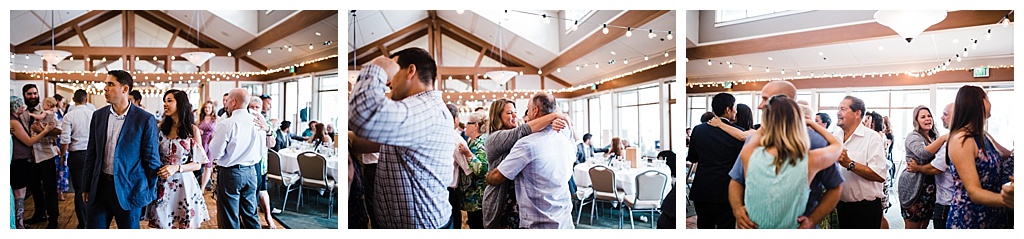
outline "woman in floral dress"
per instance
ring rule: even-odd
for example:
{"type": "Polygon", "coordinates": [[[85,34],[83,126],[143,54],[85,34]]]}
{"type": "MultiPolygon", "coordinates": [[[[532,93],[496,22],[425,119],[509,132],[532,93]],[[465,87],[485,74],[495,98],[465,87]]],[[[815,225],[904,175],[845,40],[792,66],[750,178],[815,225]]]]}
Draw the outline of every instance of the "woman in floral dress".
{"type": "Polygon", "coordinates": [[[487,138],[486,131],[486,115],[482,112],[474,112],[469,117],[469,122],[466,123],[466,134],[468,137],[469,143],[468,147],[474,156],[469,163],[472,174],[468,177],[460,177],[467,179],[465,183],[460,182],[460,188],[464,192],[465,196],[462,207],[467,213],[467,224],[472,229],[483,229],[483,222],[482,205],[484,190],[486,186],[485,177],[489,168],[484,146],[487,138]]]}
{"type": "Polygon", "coordinates": [[[187,98],[187,94],[181,91],[168,91],[164,97],[164,119],[160,126],[160,153],[163,166],[158,170],[157,199],[148,206],[146,217],[151,228],[174,229],[192,229],[199,228],[202,223],[210,219],[209,213],[203,197],[203,192],[192,171],[199,170],[202,165],[208,161],[205,151],[200,145],[199,130],[194,124],[194,119],[189,111],[192,107],[187,98]]]}
{"type": "Polygon", "coordinates": [[[983,89],[976,86],[962,86],[958,92],[955,103],[948,148],[948,153],[953,175],[953,197],[946,227],[951,229],[962,228],[999,229],[1013,228],[1009,221],[1009,207],[1000,195],[1002,185],[1010,181],[1013,171],[1013,160],[1009,156],[1011,152],[1000,145],[984,130],[987,119],[991,116],[991,105],[983,89]]]}

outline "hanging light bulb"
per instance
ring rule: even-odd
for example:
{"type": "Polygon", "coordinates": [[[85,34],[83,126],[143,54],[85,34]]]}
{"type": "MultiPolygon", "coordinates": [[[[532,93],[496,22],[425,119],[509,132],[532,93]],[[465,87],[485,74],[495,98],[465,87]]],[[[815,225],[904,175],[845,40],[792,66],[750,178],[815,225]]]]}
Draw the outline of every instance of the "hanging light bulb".
{"type": "Polygon", "coordinates": [[[644,61],[648,61],[649,59],[647,55],[644,55],[644,61]]]}
{"type": "MultiPolygon", "coordinates": [[[[173,56],[172,54],[171,59],[172,61],[176,59],[176,56],[173,56]]],[[[230,57],[230,53],[229,51],[229,55],[230,57]]]]}
{"type": "Polygon", "coordinates": [[[664,57],[669,57],[669,53],[667,50],[664,54],[664,57]]]}
{"type": "Polygon", "coordinates": [[[576,67],[577,72],[578,71],[582,68],[578,65],[576,67]]]}
{"type": "Polygon", "coordinates": [[[604,35],[605,34],[608,34],[609,30],[606,23],[605,25],[604,23],[602,31],[604,35]]]}
{"type": "Polygon", "coordinates": [[[555,71],[560,73],[561,72],[561,68],[560,67],[556,69],[557,70],[555,71]]]}
{"type": "Polygon", "coordinates": [[[728,67],[731,69],[733,68],[733,64],[731,62],[727,62],[728,67]]]}
{"type": "Polygon", "coordinates": [[[248,50],[247,53],[247,55],[251,56],[252,52],[251,54],[251,50],[248,50]]]}
{"type": "Polygon", "coordinates": [[[272,53],[272,49],[270,48],[268,48],[267,51],[268,54],[271,54],[272,53]]]}
{"type": "Polygon", "coordinates": [[[992,31],[991,29],[987,29],[987,31],[985,35],[986,40],[991,40],[991,35],[992,31]]]}
{"type": "Polygon", "coordinates": [[[461,14],[460,15],[464,13],[465,10],[456,10],[457,14],[461,14]]]}
{"type": "Polygon", "coordinates": [[[748,71],[752,70],[752,66],[750,65],[748,65],[748,71]]]}
{"type": "Polygon", "coordinates": [[[956,60],[957,62],[961,62],[962,59],[961,58],[959,54],[956,54],[956,60]]]}
{"type": "Polygon", "coordinates": [[[968,49],[966,48],[964,48],[964,55],[963,55],[964,57],[968,57],[968,49]]]}
{"type": "Polygon", "coordinates": [[[309,44],[308,48],[311,50],[313,49],[313,44],[309,44]]]}
{"type": "Polygon", "coordinates": [[[972,38],[973,42],[971,46],[971,49],[977,49],[977,44],[978,40],[977,39],[973,39],[972,38]]]}
{"type": "Polygon", "coordinates": [[[571,31],[575,31],[579,29],[578,28],[579,21],[577,20],[571,27],[571,31]]]}
{"type": "Polygon", "coordinates": [[[26,61],[27,60],[30,58],[29,55],[26,54],[25,57],[26,61]]]}
{"type": "Polygon", "coordinates": [[[672,40],[673,38],[672,32],[670,31],[669,30],[666,37],[668,40],[672,40]]]}
{"type": "Polygon", "coordinates": [[[655,35],[657,34],[653,33],[653,29],[650,29],[649,31],[648,38],[651,39],[655,37],[657,36],[655,35]]]}
{"type": "Polygon", "coordinates": [[[801,73],[798,69],[797,74],[798,76],[802,74],[801,73]]]}
{"type": "Polygon", "coordinates": [[[623,62],[623,64],[628,64],[628,59],[624,59],[623,62]]]}
{"type": "Polygon", "coordinates": [[[767,66],[765,69],[766,73],[769,72],[770,72],[770,70],[767,66]]]}
{"type": "Polygon", "coordinates": [[[1000,24],[1004,27],[1008,27],[1010,22],[1009,17],[1008,19],[1008,15],[1004,17],[1002,23],[1000,24]]]}
{"type": "Polygon", "coordinates": [[[785,74],[785,70],[783,68],[781,71],[781,74],[785,74]]]}
{"type": "Polygon", "coordinates": [[[631,27],[627,27],[627,29],[626,34],[625,32],[626,37],[631,37],[632,35],[631,31],[631,27]]]}
{"type": "Polygon", "coordinates": [[[599,63],[595,63],[595,69],[599,69],[600,64],[599,63]]]}
{"type": "Polygon", "coordinates": [[[227,52],[226,56],[231,57],[232,57],[232,52],[228,51],[230,52],[227,52]]]}
{"type": "Polygon", "coordinates": [[[712,65],[712,60],[709,59],[707,63],[707,65],[710,65],[708,66],[712,65]]]}
{"type": "Polygon", "coordinates": [[[550,20],[546,14],[544,14],[542,15],[542,19],[544,23],[545,24],[550,24],[550,20]]]}

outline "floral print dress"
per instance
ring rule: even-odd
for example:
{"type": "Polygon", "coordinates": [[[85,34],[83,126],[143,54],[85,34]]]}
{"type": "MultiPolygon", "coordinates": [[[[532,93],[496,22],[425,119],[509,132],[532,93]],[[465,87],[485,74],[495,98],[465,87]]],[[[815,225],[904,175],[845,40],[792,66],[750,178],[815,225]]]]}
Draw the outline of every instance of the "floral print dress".
{"type": "MultiPolygon", "coordinates": [[[[954,186],[953,199],[946,227],[951,229],[966,228],[1004,229],[1010,227],[1007,209],[987,206],[975,203],[970,198],[956,168],[951,165],[954,186]]],[[[1003,184],[1009,182],[1009,178],[1013,172],[1013,160],[1002,158],[987,137],[982,140],[975,136],[975,141],[978,147],[978,151],[974,161],[980,183],[982,188],[992,192],[999,193],[1003,184]]]]}
{"type": "Polygon", "coordinates": [[[470,180],[463,189],[465,196],[462,210],[469,212],[473,212],[480,211],[482,208],[484,190],[486,187],[485,177],[488,172],[489,167],[484,148],[486,139],[486,135],[481,135],[469,142],[469,148],[474,154],[474,155],[469,164],[472,174],[468,177],[460,177],[463,178],[469,178],[470,180]]]}
{"type": "MultiPolygon", "coordinates": [[[[202,190],[193,174],[177,173],[166,179],[158,179],[157,186],[157,198],[147,208],[146,218],[151,228],[176,229],[190,229],[199,228],[203,222],[208,221],[210,217],[205,201],[202,190]]],[[[193,161],[201,165],[209,161],[202,147],[192,139],[169,139],[161,134],[159,145],[162,165],[175,165],[186,164],[191,153],[193,161]]]]}

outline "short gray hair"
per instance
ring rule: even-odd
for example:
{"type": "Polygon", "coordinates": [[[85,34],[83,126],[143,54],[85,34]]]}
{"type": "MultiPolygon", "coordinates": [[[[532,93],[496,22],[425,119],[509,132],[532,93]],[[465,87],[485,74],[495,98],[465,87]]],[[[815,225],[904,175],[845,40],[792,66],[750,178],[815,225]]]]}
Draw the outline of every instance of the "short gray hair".
{"type": "Polygon", "coordinates": [[[557,107],[556,100],[554,96],[546,92],[537,92],[531,99],[531,103],[540,110],[538,116],[546,115],[555,112],[557,107]]]}

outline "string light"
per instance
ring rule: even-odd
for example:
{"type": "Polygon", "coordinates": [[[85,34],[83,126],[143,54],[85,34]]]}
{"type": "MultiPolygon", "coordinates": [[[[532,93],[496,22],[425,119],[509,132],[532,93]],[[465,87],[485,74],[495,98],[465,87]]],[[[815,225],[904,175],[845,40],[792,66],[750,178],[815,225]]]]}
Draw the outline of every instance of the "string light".
{"type": "Polygon", "coordinates": [[[577,20],[571,27],[571,31],[577,31],[578,29],[579,21],[577,20]]]}
{"type": "Polygon", "coordinates": [[[673,38],[672,31],[668,31],[666,38],[669,40],[673,40],[673,38]]]}
{"type": "Polygon", "coordinates": [[[550,20],[546,14],[544,14],[542,15],[543,23],[546,24],[550,24],[550,20]]]}
{"type": "Polygon", "coordinates": [[[604,23],[602,31],[604,35],[605,34],[608,34],[609,30],[606,23],[605,25],[604,23]]]}
{"type": "MultiPolygon", "coordinates": [[[[727,83],[734,84],[742,84],[758,82],[765,82],[783,80],[819,79],[824,78],[836,78],[855,77],[859,76],[865,79],[868,75],[875,76],[886,76],[890,77],[903,75],[917,78],[922,77],[931,76],[942,72],[951,71],[970,71],[974,69],[970,68],[945,68],[937,67],[930,70],[913,72],[909,71],[903,72],[878,72],[862,73],[840,74],[836,73],[828,74],[816,74],[815,72],[811,72],[808,76],[798,76],[782,78],[772,77],[746,80],[730,81],[708,82],[700,82],[686,83],[689,88],[707,86],[713,87],[722,86],[727,83]]],[[[990,69],[1005,69],[1014,68],[1014,65],[1001,65],[997,66],[986,66],[990,69]]]]}
{"type": "Polygon", "coordinates": [[[247,50],[247,56],[251,56],[252,52],[251,54],[251,50],[247,50]]]}
{"type": "Polygon", "coordinates": [[[653,31],[653,29],[650,29],[649,31],[648,38],[650,39],[654,39],[652,38],[656,37],[656,35],[653,31]]]}
{"type": "MultiPolygon", "coordinates": [[[[627,27],[627,29],[625,33],[626,38],[627,37],[631,37],[632,36],[632,32],[630,31],[632,31],[631,27],[627,27]]],[[[27,56],[26,57],[27,59],[27,56]]]]}

